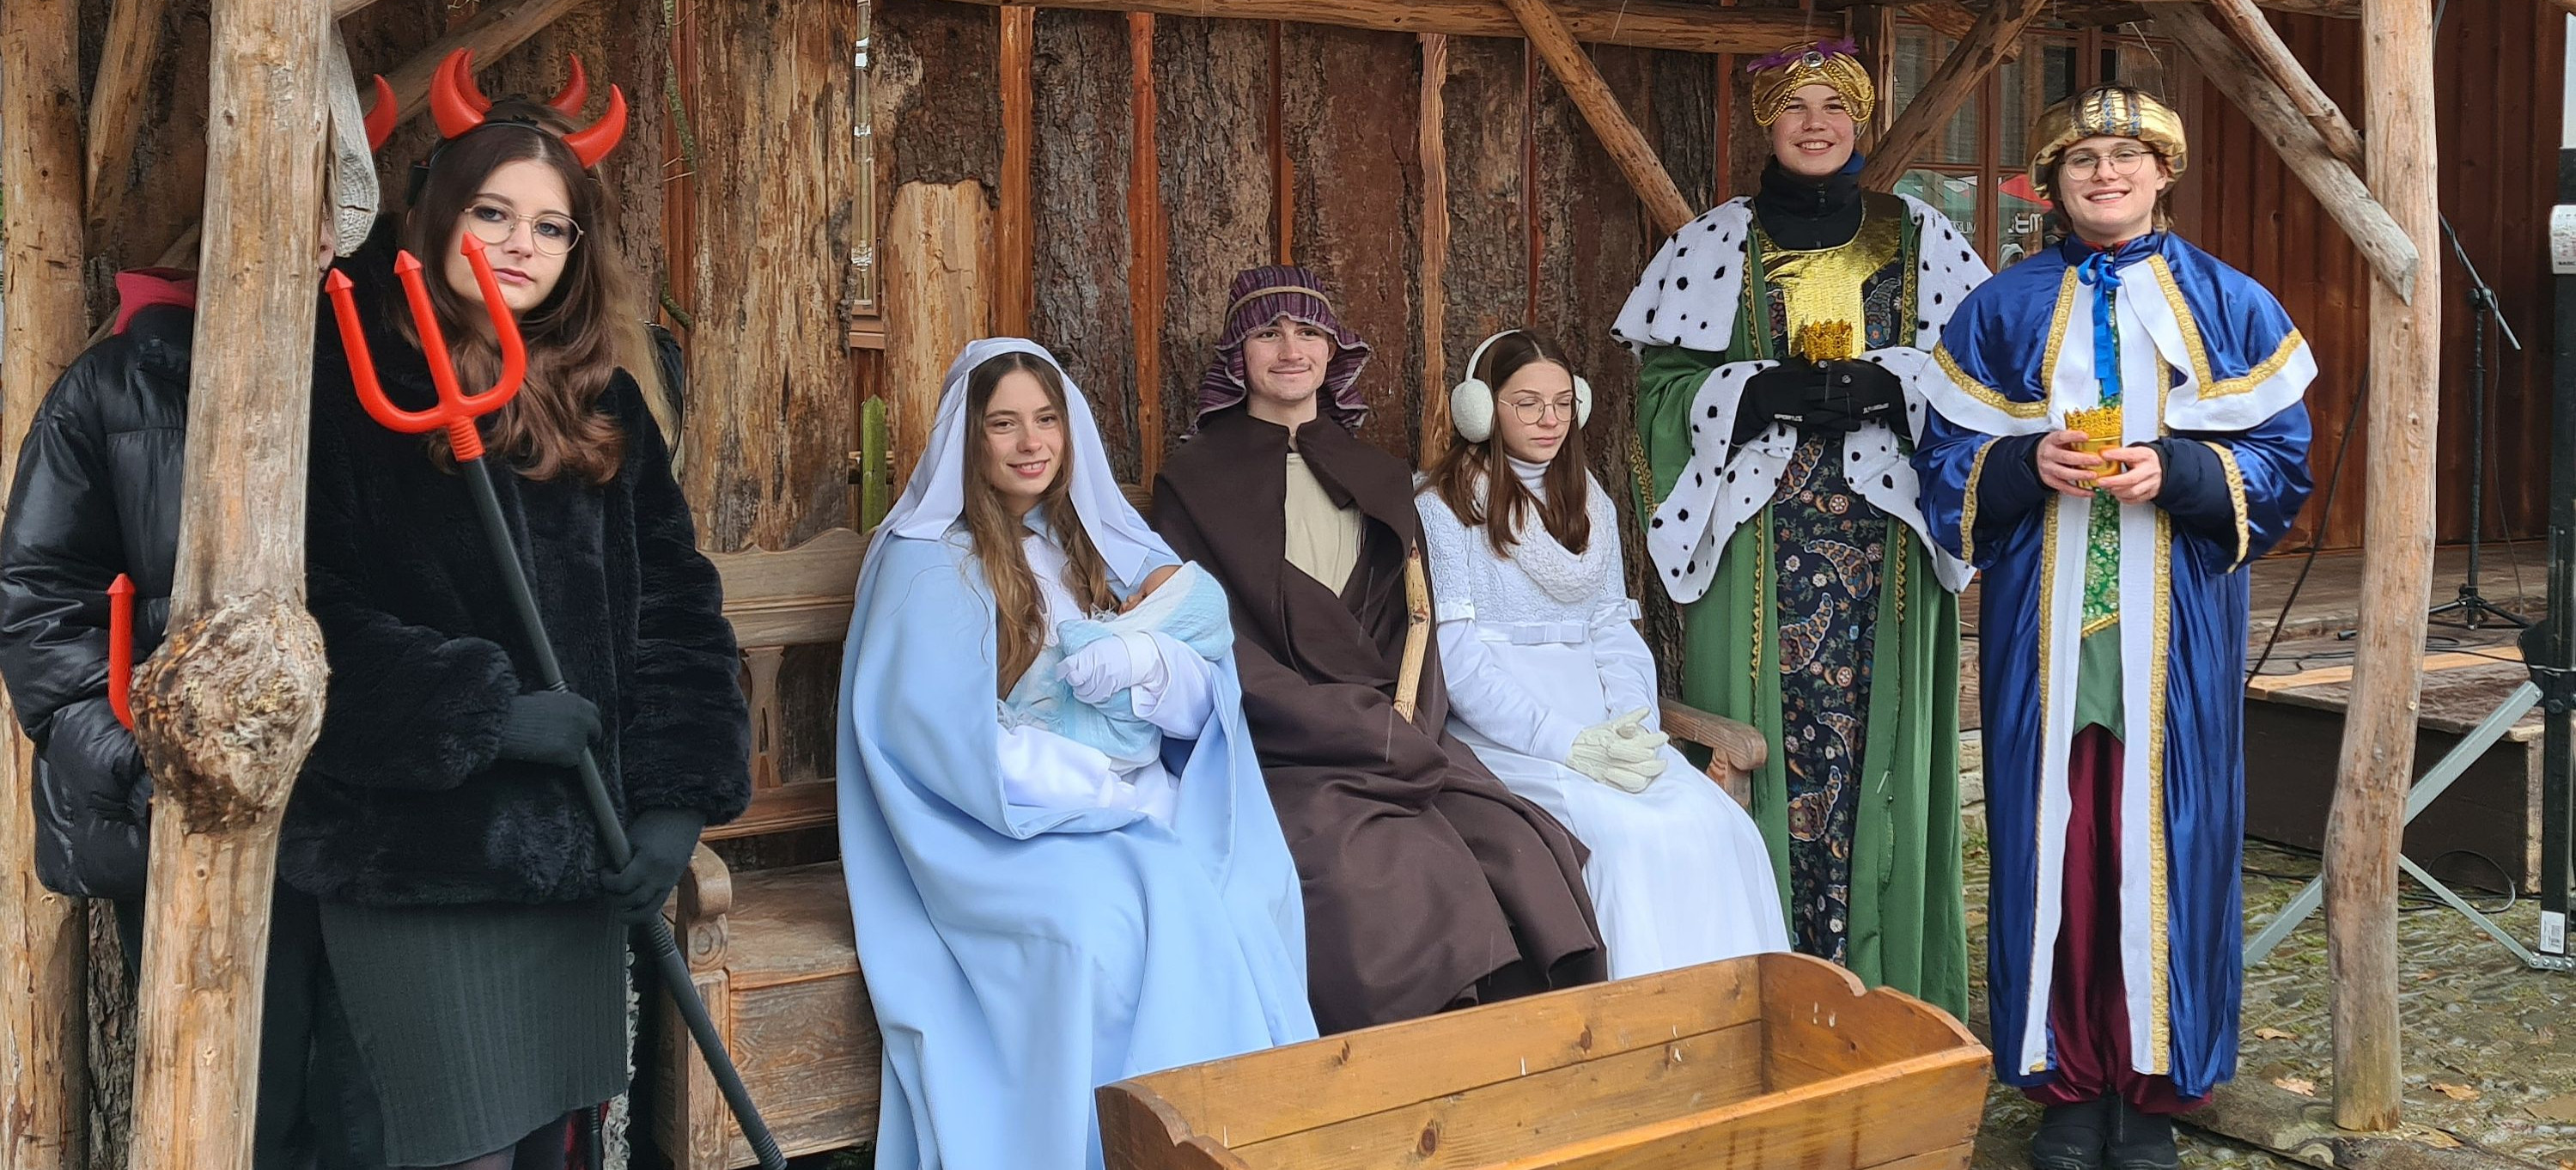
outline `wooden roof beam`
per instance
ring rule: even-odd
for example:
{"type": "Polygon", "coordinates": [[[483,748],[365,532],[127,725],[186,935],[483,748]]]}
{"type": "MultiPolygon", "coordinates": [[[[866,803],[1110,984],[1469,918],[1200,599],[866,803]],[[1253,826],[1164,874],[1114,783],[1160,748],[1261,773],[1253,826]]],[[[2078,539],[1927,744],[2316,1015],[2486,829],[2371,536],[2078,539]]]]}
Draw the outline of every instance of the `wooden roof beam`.
{"type": "Polygon", "coordinates": [[[2321,134],[2246,50],[2228,37],[2196,1],[2151,0],[2159,29],[2182,47],[2212,84],[2218,86],[2268,140],[2296,176],[2313,192],[2325,211],[2337,221],[2378,275],[2402,299],[2412,295],[2421,258],[2416,246],[2351,166],[2339,158],[2321,134]]]}
{"type": "Polygon", "coordinates": [[[2254,0],[2209,0],[2205,13],[2246,51],[2265,76],[2281,89],[2298,113],[2313,127],[2336,158],[2358,173],[2364,163],[2360,137],[2335,101],[2322,90],[2276,32],[2254,0]]]}
{"type": "MultiPolygon", "coordinates": [[[[1816,35],[1805,13],[1795,9],[1714,8],[1661,0],[1550,0],[1546,8],[1565,25],[1576,42],[1698,52],[1767,54],[1800,37],[1816,35]]],[[[1474,37],[1523,37],[1523,28],[1509,9],[1493,0],[1038,0],[1033,7],[1282,21],[1388,31],[1474,37]]],[[[962,0],[997,7],[1005,0],[962,0]]]]}
{"type": "Polygon", "coordinates": [[[1979,90],[1988,74],[2002,61],[2006,47],[2016,44],[2022,32],[2047,9],[2049,0],[1997,0],[1985,10],[1869,154],[1859,184],[1870,190],[1889,190],[1919,152],[1945,127],[1960,107],[1979,90]]]}
{"type": "MultiPolygon", "coordinates": [[[[456,48],[470,48],[475,66],[481,68],[502,57],[563,16],[585,4],[588,0],[519,0],[515,3],[482,9],[475,18],[436,41],[385,76],[395,91],[398,107],[397,123],[406,122],[424,110],[429,83],[440,61],[456,48]]],[[[335,10],[347,0],[335,0],[335,10]]]]}
{"type": "Polygon", "coordinates": [[[1695,217],[1651,145],[1622,110],[1609,87],[1564,22],[1550,8],[1546,0],[1504,0],[1527,35],[1527,39],[1565,88],[1648,212],[1659,236],[1671,236],[1695,217]]]}

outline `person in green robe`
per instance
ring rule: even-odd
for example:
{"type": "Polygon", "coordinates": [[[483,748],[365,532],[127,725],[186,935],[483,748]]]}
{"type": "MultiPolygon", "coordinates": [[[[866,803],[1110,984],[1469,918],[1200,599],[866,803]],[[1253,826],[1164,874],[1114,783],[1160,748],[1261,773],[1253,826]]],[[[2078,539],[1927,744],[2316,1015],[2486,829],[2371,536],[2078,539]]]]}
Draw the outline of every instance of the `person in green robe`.
{"type": "Polygon", "coordinates": [[[1640,352],[1638,489],[1654,571],[1683,614],[1683,700],[1760,728],[1773,749],[1754,781],[1754,813],[1769,845],[1796,947],[1964,1016],[1967,978],[1958,787],[1958,593],[1970,570],[1926,538],[1909,453],[1926,416],[1922,380],[1940,376],[1930,356],[1942,324],[1988,271],[1963,233],[1933,207],[1909,197],[1861,191],[1855,137],[1877,100],[1873,81],[1848,44],[1798,45],[1752,63],[1754,117],[1771,132],[1774,156],[1756,194],[1726,202],[1687,225],[1663,245],[1616,320],[1615,335],[1640,352]]]}

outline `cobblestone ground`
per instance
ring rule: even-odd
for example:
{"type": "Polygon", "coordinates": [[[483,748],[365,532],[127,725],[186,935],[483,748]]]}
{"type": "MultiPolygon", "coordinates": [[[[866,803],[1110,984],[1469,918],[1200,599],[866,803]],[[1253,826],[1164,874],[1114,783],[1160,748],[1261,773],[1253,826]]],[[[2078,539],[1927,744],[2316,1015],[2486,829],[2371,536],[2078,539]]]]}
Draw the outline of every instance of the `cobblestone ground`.
{"type": "MultiPolygon", "coordinates": [[[[2406,1120],[2440,1130],[2451,1138],[2551,1170],[2576,1170],[2576,975],[2532,971],[2463,917],[2443,908],[2417,908],[2412,897],[2399,925],[2406,1120]]],[[[2247,972],[2239,1079],[2259,1079],[2329,1100],[2332,1091],[2327,970],[2321,913],[2295,932],[2265,963],[2247,972]]],[[[2272,918],[2318,868],[2315,858],[2249,842],[2245,883],[2249,935],[2272,918]]],[[[2039,1112],[2015,1092],[1992,1093],[1973,1165],[1979,1170],[2027,1167],[2027,1143],[2039,1112]]],[[[2274,1168],[2300,1163],[2186,1127],[2182,1145],[2185,1166],[2274,1168]]],[[[1968,866],[1972,966],[1980,985],[1973,1027],[1983,1036],[1983,908],[1988,860],[1981,831],[1969,837],[1968,866]]],[[[2496,917],[2527,946],[2536,937],[2537,905],[2525,900],[2496,917]]],[[[2502,897],[2472,895],[2471,902],[2491,909],[2502,897]]]]}

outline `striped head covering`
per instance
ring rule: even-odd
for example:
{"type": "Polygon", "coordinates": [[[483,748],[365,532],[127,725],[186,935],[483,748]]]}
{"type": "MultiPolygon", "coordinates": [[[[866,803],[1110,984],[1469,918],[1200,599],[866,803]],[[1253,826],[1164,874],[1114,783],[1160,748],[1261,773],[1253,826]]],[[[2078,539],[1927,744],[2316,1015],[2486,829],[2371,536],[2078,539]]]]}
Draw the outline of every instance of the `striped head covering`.
{"type": "Polygon", "coordinates": [[[1322,410],[1347,429],[1356,431],[1366,419],[1368,407],[1356,389],[1356,381],[1370,354],[1370,346],[1339,322],[1314,273],[1300,266],[1264,266],[1241,271],[1231,284],[1227,314],[1215,357],[1200,383],[1198,417],[1240,404],[1250,391],[1242,346],[1251,333],[1284,317],[1317,326],[1333,336],[1336,351],[1329,360],[1321,389],[1322,410]]]}

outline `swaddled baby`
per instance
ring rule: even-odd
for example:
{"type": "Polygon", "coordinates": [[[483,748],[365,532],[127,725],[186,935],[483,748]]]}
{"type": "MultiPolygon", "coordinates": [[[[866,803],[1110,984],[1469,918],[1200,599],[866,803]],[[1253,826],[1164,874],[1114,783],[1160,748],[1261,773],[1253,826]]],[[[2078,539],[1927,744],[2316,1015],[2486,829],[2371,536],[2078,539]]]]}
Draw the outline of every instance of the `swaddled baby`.
{"type": "Polygon", "coordinates": [[[1009,726],[1036,726],[1101,751],[1121,773],[1156,759],[1160,751],[1163,732],[1135,714],[1130,688],[1121,688],[1092,705],[1076,697],[1078,679],[1068,679],[1061,667],[1064,661],[1103,639],[1122,638],[1137,658],[1157,653],[1152,635],[1159,634],[1213,663],[1230,651],[1232,636],[1228,603],[1220,584],[1197,564],[1186,564],[1131,610],[1115,615],[1070,619],[1059,624],[1055,644],[1044,647],[1002,703],[1002,721],[1009,726]]]}

